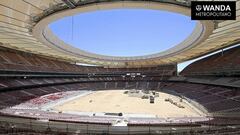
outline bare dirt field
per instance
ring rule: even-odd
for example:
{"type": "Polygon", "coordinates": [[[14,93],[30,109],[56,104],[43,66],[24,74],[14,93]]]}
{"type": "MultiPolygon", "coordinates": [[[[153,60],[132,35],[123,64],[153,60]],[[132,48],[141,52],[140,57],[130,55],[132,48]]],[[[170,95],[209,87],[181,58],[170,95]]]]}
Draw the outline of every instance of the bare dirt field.
{"type": "Polygon", "coordinates": [[[159,97],[155,98],[155,103],[151,104],[150,105],[149,99],[142,99],[138,97],[129,97],[128,94],[124,94],[124,90],[109,90],[105,91],[96,91],[88,95],[81,97],[78,98],[74,100],[66,102],[60,105],[54,107],[53,109],[59,111],[68,111],[91,112],[105,112],[118,113],[120,112],[125,113],[129,113],[146,114],[155,115],[158,117],[199,117],[200,115],[193,109],[187,104],[182,102],[180,103],[179,101],[180,99],[176,96],[161,92],[159,92],[159,97]],[[167,98],[170,98],[175,101],[179,103],[185,107],[186,108],[180,108],[175,105],[174,105],[169,102],[163,101],[167,98]]]}

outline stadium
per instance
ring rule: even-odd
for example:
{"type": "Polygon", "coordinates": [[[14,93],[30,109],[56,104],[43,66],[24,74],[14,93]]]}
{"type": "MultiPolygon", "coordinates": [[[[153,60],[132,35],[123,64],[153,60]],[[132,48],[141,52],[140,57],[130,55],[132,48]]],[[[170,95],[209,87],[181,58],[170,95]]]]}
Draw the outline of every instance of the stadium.
{"type": "MultiPolygon", "coordinates": [[[[70,25],[65,27],[71,32],[62,33],[66,35],[76,32],[77,28],[73,26],[77,14],[83,14],[120,9],[142,9],[160,12],[165,11],[169,13],[190,18],[191,14],[191,0],[186,0],[75,0],[0,0],[0,135],[62,135],[129,134],[138,135],[142,134],[181,135],[240,135],[240,1],[236,0],[236,20],[197,20],[188,35],[175,45],[171,46],[163,51],[159,51],[149,54],[125,56],[102,54],[89,51],[75,46],[59,37],[51,27],[53,23],[66,17],[70,17],[70,25]],[[192,62],[179,72],[179,65],[188,61],[192,62]]],[[[108,32],[108,27],[104,26],[104,31],[108,32]]],[[[92,35],[91,40],[99,39],[92,35]]],[[[112,42],[113,49],[116,43],[112,42]]],[[[171,39],[175,37],[163,37],[171,39]]]]}

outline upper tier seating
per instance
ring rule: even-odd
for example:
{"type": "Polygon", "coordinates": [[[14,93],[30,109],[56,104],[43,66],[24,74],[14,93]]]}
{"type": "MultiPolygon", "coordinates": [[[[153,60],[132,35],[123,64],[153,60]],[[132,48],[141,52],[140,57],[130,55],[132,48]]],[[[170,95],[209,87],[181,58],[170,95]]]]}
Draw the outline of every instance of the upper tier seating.
{"type": "Polygon", "coordinates": [[[233,48],[213,55],[197,61],[191,64],[184,69],[181,73],[181,75],[187,76],[191,76],[198,75],[198,76],[203,75],[240,75],[240,46],[233,48]]]}
{"type": "Polygon", "coordinates": [[[153,74],[158,75],[172,76],[176,74],[176,64],[168,65],[163,65],[155,67],[129,68],[108,68],[93,66],[82,66],[66,62],[42,57],[32,54],[17,51],[6,49],[0,48],[0,71],[15,71],[36,72],[41,72],[62,73],[113,73],[138,73],[136,72],[145,73],[149,73],[153,74]]]}

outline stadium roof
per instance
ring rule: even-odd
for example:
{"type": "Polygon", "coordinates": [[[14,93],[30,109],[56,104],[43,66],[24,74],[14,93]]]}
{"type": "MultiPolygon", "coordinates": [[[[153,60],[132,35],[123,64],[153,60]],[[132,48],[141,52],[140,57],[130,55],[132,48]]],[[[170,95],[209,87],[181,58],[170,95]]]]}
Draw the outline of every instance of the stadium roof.
{"type": "Polygon", "coordinates": [[[79,0],[20,0],[1,0],[0,3],[0,33],[1,31],[0,38],[1,46],[3,46],[50,57],[68,61],[112,67],[130,67],[153,66],[163,64],[168,64],[182,62],[208,53],[218,49],[233,45],[235,43],[239,42],[240,38],[240,2],[237,0],[237,20],[233,21],[199,21],[196,26],[192,34],[188,38],[178,45],[166,51],[152,55],[132,57],[112,57],[90,53],[71,47],[73,46],[68,45],[56,37],[47,26],[50,23],[65,16],[73,15],[79,13],[105,9],[126,8],[134,8],[149,9],[164,10],[179,13],[190,16],[190,1],[175,1],[171,0],[167,1],[127,1],[113,0],[115,1],[108,0],[104,1],[87,0],[83,1],[79,0]]]}

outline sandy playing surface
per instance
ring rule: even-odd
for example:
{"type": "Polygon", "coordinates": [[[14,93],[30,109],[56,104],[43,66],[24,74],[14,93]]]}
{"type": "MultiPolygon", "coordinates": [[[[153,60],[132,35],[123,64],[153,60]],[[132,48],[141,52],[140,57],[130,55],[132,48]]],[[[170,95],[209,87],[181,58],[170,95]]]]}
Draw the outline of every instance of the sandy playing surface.
{"type": "Polygon", "coordinates": [[[164,101],[164,99],[169,98],[169,97],[175,101],[179,101],[179,98],[175,96],[165,93],[159,92],[159,97],[155,98],[155,102],[154,104],[150,104],[148,99],[143,99],[136,97],[130,97],[126,94],[124,94],[124,90],[110,90],[106,91],[99,91],[93,92],[93,93],[65,103],[61,105],[56,106],[52,109],[62,111],[71,111],[92,112],[109,112],[120,113],[118,112],[126,113],[130,113],[147,114],[156,115],[159,117],[182,117],[186,116],[191,117],[200,116],[200,115],[186,104],[184,103],[180,103],[186,108],[179,108],[176,106],[168,102],[164,101]]]}

